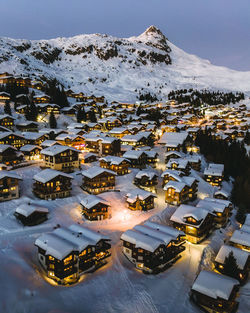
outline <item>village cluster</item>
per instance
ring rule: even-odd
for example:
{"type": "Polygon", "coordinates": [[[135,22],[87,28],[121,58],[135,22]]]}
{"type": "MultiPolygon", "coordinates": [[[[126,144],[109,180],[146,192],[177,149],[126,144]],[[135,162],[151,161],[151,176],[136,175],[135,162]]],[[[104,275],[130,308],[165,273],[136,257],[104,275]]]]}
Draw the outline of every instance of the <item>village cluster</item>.
{"type": "MultiPolygon", "coordinates": [[[[244,104],[196,108],[186,103],[179,103],[173,99],[158,103],[123,103],[115,101],[108,103],[104,97],[91,96],[66,90],[70,105],[61,109],[58,104],[52,104],[49,96],[43,93],[43,83],[26,78],[14,76],[4,72],[0,76],[0,85],[8,85],[15,84],[28,87],[39,112],[38,121],[29,121],[24,118],[28,105],[24,103],[27,96],[22,94],[16,96],[16,104],[11,115],[2,113],[0,117],[0,201],[14,200],[21,196],[19,186],[22,177],[15,170],[28,166],[36,166],[41,169],[33,178],[33,194],[38,199],[53,200],[72,196],[73,172],[81,177],[82,200],[80,202],[83,224],[74,223],[68,227],[56,227],[53,232],[40,235],[35,241],[41,270],[50,280],[63,285],[76,283],[82,274],[96,270],[107,263],[110,256],[112,243],[109,237],[90,228],[89,224],[112,218],[111,203],[102,197],[103,193],[114,191],[119,193],[116,183],[117,177],[124,176],[124,181],[130,172],[135,170],[133,178],[134,188],[126,193],[125,198],[127,210],[138,211],[147,211],[155,209],[155,201],[160,193],[164,195],[165,205],[173,210],[167,223],[159,223],[149,219],[123,232],[121,238],[122,252],[137,269],[145,273],[157,273],[166,270],[180,259],[183,252],[189,244],[199,244],[217,229],[225,228],[233,215],[234,208],[230,200],[230,191],[224,188],[224,164],[207,163],[195,143],[197,134],[209,128],[215,137],[228,141],[235,139],[241,140],[248,131],[250,112],[244,104]],[[63,124],[53,129],[48,126],[48,118],[53,111],[58,122],[63,115],[72,123],[63,124]],[[199,186],[200,182],[209,184],[213,190],[213,197],[199,194],[199,186]],[[148,113],[158,109],[163,114],[159,121],[148,120],[148,113]],[[75,117],[78,110],[84,107],[87,121],[77,122],[75,117]],[[90,122],[88,115],[93,111],[98,115],[97,122],[90,122]],[[144,110],[142,114],[137,114],[139,107],[144,110]]],[[[190,298],[198,305],[209,312],[235,312],[238,306],[237,295],[240,286],[246,282],[250,265],[250,214],[243,225],[238,225],[231,236],[221,247],[214,261],[214,271],[201,270],[191,288],[190,298]],[[238,266],[237,279],[229,276],[225,269],[226,260],[234,255],[238,266]]],[[[19,222],[28,227],[35,227],[49,218],[49,209],[33,202],[25,202],[17,207],[14,214],[19,222]]],[[[0,92],[0,102],[11,101],[11,95],[6,92],[0,92]]]]}

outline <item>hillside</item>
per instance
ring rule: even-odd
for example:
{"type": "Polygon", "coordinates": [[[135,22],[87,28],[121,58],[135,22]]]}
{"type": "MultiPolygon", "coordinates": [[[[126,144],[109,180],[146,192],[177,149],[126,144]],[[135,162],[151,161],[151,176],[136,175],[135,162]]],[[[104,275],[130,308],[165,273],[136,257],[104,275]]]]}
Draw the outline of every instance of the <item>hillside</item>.
{"type": "Polygon", "coordinates": [[[175,89],[194,87],[199,89],[204,88],[218,89],[250,93],[250,72],[241,72],[222,67],[214,66],[207,60],[188,54],[174,45],[154,26],[150,26],[146,31],[137,37],[125,38],[118,38],[102,34],[80,35],[69,38],[59,38],[47,40],[29,40],[5,38],[0,38],[0,72],[7,71],[16,75],[22,74],[39,78],[45,77],[50,78],[56,77],[66,88],[71,88],[76,91],[83,91],[89,94],[101,95],[105,94],[107,98],[126,101],[135,100],[139,91],[157,94],[158,98],[166,96],[170,90],[175,89]]]}

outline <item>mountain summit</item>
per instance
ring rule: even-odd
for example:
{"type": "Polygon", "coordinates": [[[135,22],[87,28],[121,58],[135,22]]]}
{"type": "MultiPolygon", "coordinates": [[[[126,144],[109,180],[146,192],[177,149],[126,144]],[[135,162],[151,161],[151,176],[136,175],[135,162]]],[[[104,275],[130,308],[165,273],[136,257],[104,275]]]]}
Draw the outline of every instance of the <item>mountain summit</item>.
{"type": "Polygon", "coordinates": [[[164,99],[170,90],[178,88],[206,88],[250,92],[250,72],[239,72],[223,67],[214,66],[208,61],[187,53],[173,45],[157,27],[151,26],[140,35],[128,38],[121,38],[100,34],[80,35],[69,38],[59,38],[47,40],[27,40],[4,38],[0,38],[0,72],[8,72],[18,75],[22,74],[38,79],[55,78],[63,84],[66,88],[70,88],[76,91],[82,91],[89,94],[104,95],[109,99],[131,101],[135,100],[139,92],[155,94],[164,99]]]}

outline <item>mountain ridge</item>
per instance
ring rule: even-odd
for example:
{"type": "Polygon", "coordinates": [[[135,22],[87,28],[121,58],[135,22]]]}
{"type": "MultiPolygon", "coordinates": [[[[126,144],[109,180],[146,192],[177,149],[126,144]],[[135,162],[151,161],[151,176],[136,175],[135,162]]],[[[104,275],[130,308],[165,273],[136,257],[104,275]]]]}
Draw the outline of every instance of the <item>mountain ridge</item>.
{"type": "Polygon", "coordinates": [[[65,88],[71,88],[76,91],[82,91],[89,94],[104,95],[109,99],[124,101],[134,101],[139,93],[145,93],[149,92],[156,95],[160,98],[165,98],[170,90],[184,88],[211,89],[231,91],[242,91],[250,94],[250,72],[241,72],[214,65],[209,61],[187,53],[170,42],[160,29],[152,25],[139,35],[127,38],[121,38],[104,34],[84,34],[71,37],[61,37],[45,40],[37,40],[15,39],[4,37],[0,38],[0,72],[8,72],[18,75],[22,74],[30,76],[36,79],[55,78],[63,84],[65,88]]]}

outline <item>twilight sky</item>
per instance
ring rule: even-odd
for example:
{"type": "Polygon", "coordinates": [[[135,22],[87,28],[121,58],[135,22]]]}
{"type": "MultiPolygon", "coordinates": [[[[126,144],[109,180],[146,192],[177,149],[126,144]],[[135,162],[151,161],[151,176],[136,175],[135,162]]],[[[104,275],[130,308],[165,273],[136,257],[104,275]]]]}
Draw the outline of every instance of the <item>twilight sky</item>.
{"type": "Polygon", "coordinates": [[[58,37],[65,37],[87,33],[105,33],[120,37],[127,37],[141,34],[149,25],[156,25],[168,38],[172,42],[187,52],[210,60],[213,64],[221,65],[240,70],[250,70],[250,0],[40,0],[0,0],[0,36],[31,39],[46,39],[58,37]]]}

